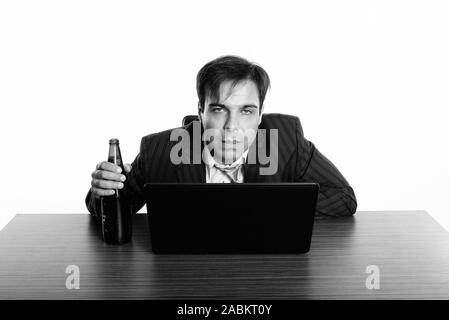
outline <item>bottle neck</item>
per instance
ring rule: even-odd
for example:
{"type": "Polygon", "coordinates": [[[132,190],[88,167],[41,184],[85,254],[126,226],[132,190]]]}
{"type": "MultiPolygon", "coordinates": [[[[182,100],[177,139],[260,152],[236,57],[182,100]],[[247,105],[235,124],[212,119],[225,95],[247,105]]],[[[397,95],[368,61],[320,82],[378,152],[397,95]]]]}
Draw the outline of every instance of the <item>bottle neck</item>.
{"type": "Polygon", "coordinates": [[[110,145],[108,158],[108,162],[110,162],[115,164],[121,167],[123,167],[123,165],[120,151],[118,143],[111,143],[110,145]]]}

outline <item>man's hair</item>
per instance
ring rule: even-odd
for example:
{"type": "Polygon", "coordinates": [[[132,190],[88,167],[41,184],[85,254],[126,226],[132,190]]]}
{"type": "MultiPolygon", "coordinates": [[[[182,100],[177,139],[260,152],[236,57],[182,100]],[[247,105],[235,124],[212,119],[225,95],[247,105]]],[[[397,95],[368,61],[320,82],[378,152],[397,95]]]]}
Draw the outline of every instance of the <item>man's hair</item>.
{"type": "Polygon", "coordinates": [[[246,80],[253,80],[258,89],[259,101],[259,112],[261,112],[262,106],[267,92],[270,86],[270,80],[268,74],[263,68],[256,64],[238,56],[227,55],[215,59],[209,62],[201,68],[197,75],[196,85],[199,102],[198,106],[201,112],[203,113],[206,96],[208,96],[217,101],[219,100],[219,89],[221,84],[225,81],[232,80],[231,87],[232,89],[240,82],[246,80]]]}

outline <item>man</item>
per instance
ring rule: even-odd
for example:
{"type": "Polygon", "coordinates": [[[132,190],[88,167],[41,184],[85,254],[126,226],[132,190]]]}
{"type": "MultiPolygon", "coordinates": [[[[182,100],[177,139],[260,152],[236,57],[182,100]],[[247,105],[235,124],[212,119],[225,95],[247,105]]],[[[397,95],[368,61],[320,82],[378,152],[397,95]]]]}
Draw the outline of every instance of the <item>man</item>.
{"type": "Polygon", "coordinates": [[[148,135],[142,138],[140,150],[132,165],[126,164],[127,180],[116,165],[106,162],[99,163],[92,174],[91,188],[86,198],[86,205],[93,216],[100,218],[99,197],[114,194],[114,189],[124,189],[127,201],[131,202],[132,212],[137,212],[145,203],[143,188],[146,182],[242,183],[249,182],[318,182],[320,186],[316,216],[349,216],[355,214],[357,202],[352,188],[334,165],[316,149],[313,143],[305,139],[299,119],[293,116],[278,114],[263,114],[263,103],[270,84],[268,75],[263,68],[242,58],[234,56],[222,56],[208,63],[197,74],[198,116],[200,123],[193,121],[179,128],[148,135]],[[275,153],[274,170],[262,171],[267,168],[267,163],[261,161],[268,150],[275,153]],[[179,148],[179,139],[172,139],[183,135],[178,135],[179,130],[186,133],[189,140],[184,144],[187,148],[179,148]],[[277,133],[268,139],[263,135],[261,129],[277,133]],[[204,139],[204,134],[211,131],[215,133],[213,139],[204,139]],[[178,151],[182,151],[184,161],[179,161],[178,151]],[[199,136],[194,132],[199,126],[201,131],[199,136]],[[197,154],[195,148],[201,150],[201,158],[197,154]],[[254,150],[256,154],[255,158],[251,156],[254,150]]]}

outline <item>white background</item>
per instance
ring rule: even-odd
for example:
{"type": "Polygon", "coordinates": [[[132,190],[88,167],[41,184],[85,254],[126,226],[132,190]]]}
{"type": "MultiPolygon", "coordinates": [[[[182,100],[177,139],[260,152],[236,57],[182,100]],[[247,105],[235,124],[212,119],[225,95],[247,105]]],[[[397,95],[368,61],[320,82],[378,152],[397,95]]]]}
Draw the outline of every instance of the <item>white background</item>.
{"type": "Polygon", "coordinates": [[[177,126],[185,114],[196,114],[195,75],[206,62],[225,54],[236,54],[261,64],[271,76],[272,88],[266,99],[265,111],[293,114],[300,117],[306,137],[337,166],[354,188],[360,210],[397,210],[424,209],[449,230],[448,199],[449,182],[448,121],[449,94],[449,5],[447,1],[209,1],[0,1],[0,162],[1,172],[0,229],[18,213],[86,213],[84,198],[90,186],[90,175],[97,162],[107,159],[109,137],[119,137],[124,161],[131,162],[138,152],[141,136],[177,126]]]}

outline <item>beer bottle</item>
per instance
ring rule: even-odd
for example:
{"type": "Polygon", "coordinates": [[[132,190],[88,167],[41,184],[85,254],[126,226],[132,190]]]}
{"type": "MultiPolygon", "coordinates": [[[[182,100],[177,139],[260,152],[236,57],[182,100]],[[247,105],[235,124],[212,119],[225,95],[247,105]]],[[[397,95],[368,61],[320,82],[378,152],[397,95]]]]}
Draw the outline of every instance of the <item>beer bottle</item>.
{"type": "MultiPolygon", "coordinates": [[[[105,196],[101,197],[102,230],[103,239],[106,243],[113,244],[122,244],[128,242],[132,236],[132,214],[130,204],[124,197],[124,188],[120,189],[116,189],[114,194],[110,196],[105,196]]],[[[113,163],[122,168],[122,174],[126,175],[123,164],[118,139],[109,139],[109,149],[108,162],[113,163]]]]}

